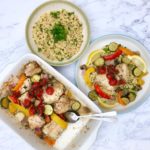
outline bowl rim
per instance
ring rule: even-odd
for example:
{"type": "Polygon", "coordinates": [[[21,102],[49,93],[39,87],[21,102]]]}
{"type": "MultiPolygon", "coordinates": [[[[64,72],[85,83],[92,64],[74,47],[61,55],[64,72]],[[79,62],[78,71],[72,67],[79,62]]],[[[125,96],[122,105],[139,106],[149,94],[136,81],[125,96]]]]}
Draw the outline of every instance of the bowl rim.
{"type": "Polygon", "coordinates": [[[38,56],[48,63],[53,66],[66,66],[70,64],[71,64],[76,61],[81,57],[88,47],[90,42],[91,33],[90,24],[87,17],[83,11],[77,6],[71,2],[64,0],[52,0],[45,2],[36,7],[29,16],[26,23],[25,28],[25,37],[27,45],[30,51],[31,52],[36,55],[38,56]],[[74,59],[66,61],[67,62],[61,62],[57,63],[57,62],[55,63],[51,61],[46,60],[38,55],[39,54],[35,53],[29,41],[29,35],[28,33],[29,25],[33,16],[34,15],[36,14],[38,10],[45,6],[50,4],[54,4],[55,3],[63,3],[67,5],[71,5],[70,6],[75,8],[83,17],[83,18],[85,21],[87,28],[87,40],[84,47],[83,48],[80,53],[77,53],[76,57],[74,59]]]}
{"type": "MultiPolygon", "coordinates": [[[[121,34],[107,34],[100,36],[96,38],[90,42],[89,48],[98,41],[103,39],[104,38],[109,38],[111,36],[117,37],[118,36],[125,38],[136,44],[137,44],[143,47],[144,48],[144,52],[150,57],[150,53],[148,52],[148,48],[140,41],[139,40],[127,35],[121,34]]],[[[133,110],[137,108],[142,104],[149,98],[150,94],[150,93],[148,94],[147,94],[143,100],[144,101],[140,101],[134,105],[126,109],[117,111],[117,110],[114,110],[118,112],[117,113],[122,115],[123,114],[128,113],[133,110]]],[[[75,73],[75,82],[77,86],[83,93],[87,95],[86,93],[82,91],[79,87],[78,72],[78,71],[80,60],[83,56],[78,60],[77,64],[76,62],[75,73]]],[[[100,106],[99,109],[103,111],[103,110],[100,106]]],[[[111,109],[107,110],[110,111],[111,111],[111,109]]],[[[89,50],[88,48],[87,52],[89,50]]]]}

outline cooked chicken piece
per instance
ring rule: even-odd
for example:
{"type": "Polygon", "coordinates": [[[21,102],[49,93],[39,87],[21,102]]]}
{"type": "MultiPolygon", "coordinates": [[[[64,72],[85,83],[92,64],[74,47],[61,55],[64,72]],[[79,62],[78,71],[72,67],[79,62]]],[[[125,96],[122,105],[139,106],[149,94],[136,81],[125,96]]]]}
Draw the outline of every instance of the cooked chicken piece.
{"type": "Polygon", "coordinates": [[[80,115],[86,115],[90,113],[91,112],[89,108],[84,106],[83,106],[78,110],[80,111],[78,111],[80,115]]]}
{"type": "Polygon", "coordinates": [[[25,99],[26,99],[30,98],[28,96],[28,92],[25,92],[25,93],[21,95],[18,99],[23,103],[25,99]]]}
{"type": "Polygon", "coordinates": [[[115,88],[115,87],[110,85],[109,82],[109,81],[105,74],[103,75],[100,74],[96,76],[95,82],[99,84],[100,84],[103,89],[106,89],[109,94],[114,94],[115,88]]]}
{"type": "Polygon", "coordinates": [[[58,82],[56,83],[55,83],[53,87],[54,89],[54,93],[52,95],[48,95],[45,90],[44,94],[43,92],[43,98],[45,103],[50,104],[51,104],[59,100],[60,97],[63,93],[64,92],[64,88],[63,84],[62,84],[58,82]]]}
{"type": "Polygon", "coordinates": [[[24,82],[20,89],[20,92],[21,94],[26,92],[27,91],[31,88],[31,82],[30,78],[27,78],[24,82]]]}
{"type": "Polygon", "coordinates": [[[11,92],[10,92],[13,87],[17,84],[18,80],[19,79],[15,76],[11,76],[11,78],[7,81],[9,82],[6,82],[3,84],[1,89],[0,90],[0,99],[7,96],[11,94],[11,92]]]}
{"type": "Polygon", "coordinates": [[[25,71],[24,69],[26,76],[30,76],[30,77],[34,75],[35,74],[37,74],[41,72],[42,70],[39,65],[35,62],[32,62],[28,63],[25,67],[25,71]]]}
{"type": "Polygon", "coordinates": [[[65,96],[60,97],[59,102],[58,100],[55,104],[54,102],[54,110],[57,114],[61,114],[69,110],[71,106],[71,101],[68,97],[64,95],[65,96]]]}
{"type": "Polygon", "coordinates": [[[53,121],[49,122],[51,123],[46,124],[43,128],[43,133],[47,135],[49,137],[55,140],[58,138],[60,138],[58,137],[62,134],[63,130],[60,126],[53,121]]]}
{"type": "Polygon", "coordinates": [[[118,76],[120,79],[125,79],[123,80],[128,81],[129,77],[129,70],[126,64],[120,64],[116,66],[116,69],[119,71],[118,76]]]}
{"type": "Polygon", "coordinates": [[[35,116],[30,116],[28,119],[29,125],[31,129],[40,128],[45,124],[45,123],[44,119],[37,115],[33,115],[35,116]]]}
{"type": "Polygon", "coordinates": [[[18,112],[18,114],[17,112],[15,116],[16,118],[19,122],[24,121],[22,120],[26,117],[25,116],[22,112],[18,112]]]}

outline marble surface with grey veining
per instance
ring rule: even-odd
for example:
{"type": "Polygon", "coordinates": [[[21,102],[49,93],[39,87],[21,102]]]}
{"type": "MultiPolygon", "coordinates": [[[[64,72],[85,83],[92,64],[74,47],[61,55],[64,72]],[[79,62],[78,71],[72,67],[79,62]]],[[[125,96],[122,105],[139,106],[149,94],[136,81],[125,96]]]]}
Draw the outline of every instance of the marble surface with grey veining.
{"type": "MultiPolygon", "coordinates": [[[[113,33],[117,33],[121,34],[128,35],[140,41],[149,49],[150,45],[150,0],[71,0],[82,9],[88,17],[91,27],[91,41],[103,35],[113,33]]],[[[91,150],[150,150],[150,98],[146,101],[138,108],[129,113],[123,115],[119,115],[118,122],[112,124],[104,123],[99,130],[96,141],[90,149],[91,150]]],[[[2,71],[9,64],[15,62],[19,58],[29,52],[26,44],[25,37],[25,25],[28,17],[34,8],[35,8],[40,4],[44,2],[44,0],[1,0],[0,3],[0,70],[2,71]]],[[[0,120],[0,150],[34,150],[31,146],[26,143],[0,120]]],[[[66,67],[56,68],[60,72],[71,81],[75,83],[74,77],[75,63],[66,67]]]]}

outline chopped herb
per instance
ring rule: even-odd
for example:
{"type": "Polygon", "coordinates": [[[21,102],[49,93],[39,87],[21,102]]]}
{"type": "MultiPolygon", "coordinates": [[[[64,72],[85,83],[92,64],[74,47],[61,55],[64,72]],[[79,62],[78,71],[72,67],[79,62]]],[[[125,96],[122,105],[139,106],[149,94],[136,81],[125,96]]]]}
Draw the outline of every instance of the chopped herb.
{"type": "Polygon", "coordinates": [[[40,48],[38,48],[38,52],[41,52],[43,50],[40,48]]]}
{"type": "Polygon", "coordinates": [[[109,53],[110,51],[108,47],[107,46],[102,49],[106,52],[104,53],[109,53]]]}
{"type": "Polygon", "coordinates": [[[74,14],[74,12],[68,12],[69,17],[70,16],[74,14]]]}
{"type": "Polygon", "coordinates": [[[27,89],[27,86],[24,86],[25,89],[27,89]]]}
{"type": "Polygon", "coordinates": [[[43,32],[42,24],[40,24],[40,31],[43,32]]]}
{"type": "Polygon", "coordinates": [[[64,26],[60,23],[56,23],[58,24],[55,24],[52,30],[51,31],[51,32],[53,36],[54,42],[57,42],[62,40],[66,40],[67,35],[67,31],[64,26]]]}
{"type": "Polygon", "coordinates": [[[60,13],[59,11],[54,11],[56,12],[51,12],[50,15],[55,18],[59,18],[58,17],[60,13]]]}

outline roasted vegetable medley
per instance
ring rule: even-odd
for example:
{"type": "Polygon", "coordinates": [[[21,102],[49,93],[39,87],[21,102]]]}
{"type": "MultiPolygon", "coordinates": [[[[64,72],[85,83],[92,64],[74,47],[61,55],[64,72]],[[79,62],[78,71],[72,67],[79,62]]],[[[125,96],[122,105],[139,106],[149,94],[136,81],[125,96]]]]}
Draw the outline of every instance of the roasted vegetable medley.
{"type": "Polygon", "coordinates": [[[15,117],[22,125],[29,129],[33,130],[36,135],[42,139],[51,146],[55,144],[56,141],[67,128],[68,127],[68,123],[65,118],[64,115],[65,112],[72,110],[76,112],[81,115],[90,113],[90,110],[73,96],[72,92],[68,89],[60,82],[53,76],[42,69],[38,63],[33,61],[24,65],[19,75],[17,76],[13,76],[6,82],[5,82],[0,90],[0,104],[3,109],[7,109],[9,113],[15,117]]]}
{"type": "Polygon", "coordinates": [[[85,82],[91,90],[88,95],[91,100],[96,101],[100,104],[100,106],[107,108],[112,108],[116,106],[116,104],[119,104],[123,106],[127,105],[135,100],[137,96],[137,92],[141,90],[144,83],[144,79],[143,78],[147,73],[147,69],[145,61],[142,59],[139,53],[131,50],[118,43],[112,42],[101,49],[93,51],[89,56],[87,62],[81,66],[82,74],[83,74],[83,78],[85,82]]]}

